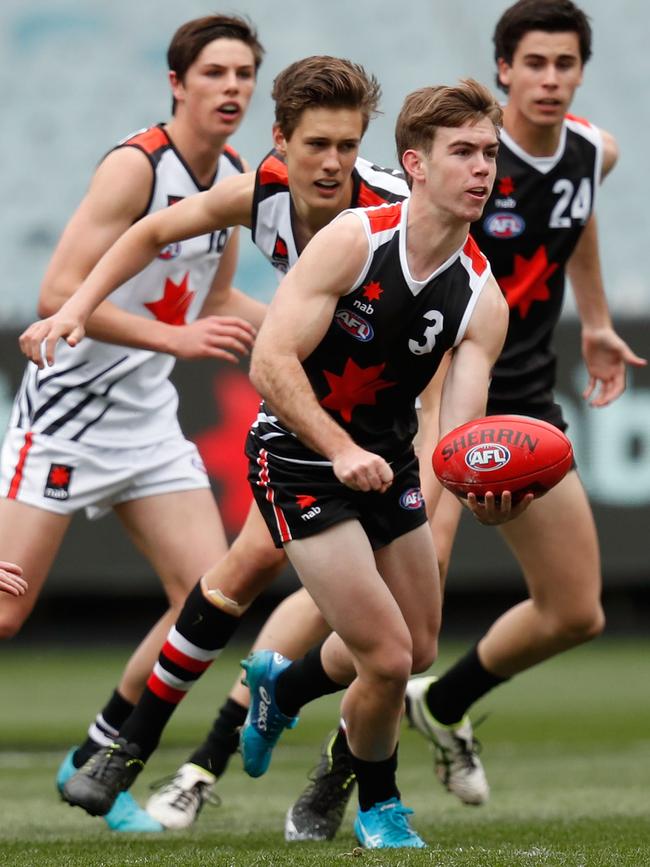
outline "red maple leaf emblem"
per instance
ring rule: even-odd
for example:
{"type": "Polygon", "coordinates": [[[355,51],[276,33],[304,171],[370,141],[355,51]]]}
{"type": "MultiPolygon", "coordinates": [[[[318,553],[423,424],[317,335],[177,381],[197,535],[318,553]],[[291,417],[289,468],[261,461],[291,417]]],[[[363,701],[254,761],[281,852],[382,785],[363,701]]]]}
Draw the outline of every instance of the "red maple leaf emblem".
{"type": "Polygon", "coordinates": [[[49,484],[56,487],[64,487],[69,484],[71,473],[68,467],[60,465],[52,465],[49,475],[49,484]]]}
{"type": "Polygon", "coordinates": [[[508,196],[512,194],[515,190],[515,186],[510,176],[506,176],[498,180],[498,190],[501,195],[508,196]]]}
{"type": "Polygon", "coordinates": [[[305,494],[303,495],[296,495],[296,501],[297,505],[302,509],[308,508],[316,502],[316,498],[311,495],[305,494]]]}
{"type": "Polygon", "coordinates": [[[246,374],[240,371],[219,372],[213,379],[212,390],[215,406],[219,414],[219,421],[211,428],[192,437],[200,452],[210,477],[217,482],[219,489],[219,506],[225,528],[232,536],[239,530],[245,519],[250,505],[251,493],[247,480],[248,462],[244,452],[244,444],[251,422],[256,416],[260,398],[253,388],[246,374]]]}
{"type": "Polygon", "coordinates": [[[320,401],[321,405],[326,408],[339,411],[345,421],[350,422],[353,409],[359,405],[376,405],[376,398],[377,392],[396,384],[379,378],[385,367],[385,363],[363,369],[358,366],[353,359],[348,358],[342,376],[326,371],[322,371],[332,391],[320,401]]]}
{"type": "Polygon", "coordinates": [[[379,282],[375,281],[372,281],[364,287],[363,296],[369,301],[378,300],[384,291],[379,282]]]}
{"type": "Polygon", "coordinates": [[[273,255],[281,257],[288,257],[288,250],[285,242],[279,235],[276,239],[273,255]]]}
{"type": "Polygon", "coordinates": [[[508,303],[510,309],[519,308],[519,312],[522,319],[526,317],[533,302],[549,300],[551,294],[547,284],[548,280],[558,267],[558,263],[549,263],[545,246],[541,245],[529,260],[515,253],[514,260],[514,271],[512,275],[500,278],[499,283],[508,303]]]}
{"type": "Polygon", "coordinates": [[[156,319],[171,325],[186,325],[186,313],[196,293],[188,291],[188,285],[189,271],[183,278],[180,284],[176,284],[169,278],[165,279],[164,294],[160,300],[143,304],[146,308],[152,312],[156,319]]]}

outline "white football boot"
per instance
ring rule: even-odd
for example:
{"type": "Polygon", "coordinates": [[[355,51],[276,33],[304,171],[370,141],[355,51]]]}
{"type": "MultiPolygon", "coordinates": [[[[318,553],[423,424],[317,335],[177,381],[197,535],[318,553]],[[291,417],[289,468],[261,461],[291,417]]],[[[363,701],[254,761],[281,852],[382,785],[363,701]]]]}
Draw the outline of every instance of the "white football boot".
{"type": "Polygon", "coordinates": [[[212,791],[217,779],[214,775],[196,764],[187,763],[182,765],[174,775],[155,785],[157,789],[147,802],[146,811],[168,829],[175,830],[188,828],[195,822],[205,802],[217,806],[221,801],[212,791]]]}

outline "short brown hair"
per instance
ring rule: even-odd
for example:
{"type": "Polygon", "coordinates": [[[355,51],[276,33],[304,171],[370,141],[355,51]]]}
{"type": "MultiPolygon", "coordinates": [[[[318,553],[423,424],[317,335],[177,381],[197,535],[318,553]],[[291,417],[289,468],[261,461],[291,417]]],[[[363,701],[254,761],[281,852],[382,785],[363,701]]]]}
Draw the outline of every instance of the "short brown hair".
{"type": "Polygon", "coordinates": [[[377,113],[381,90],[379,83],[374,75],[368,75],[363,67],[348,60],[329,56],[311,56],[295,62],[282,71],[274,80],[272,94],[275,104],[275,119],[287,141],[291,137],[300,120],[301,115],[306,109],[316,107],[359,109],[362,113],[364,134],[371,117],[377,113]]]}
{"type": "MultiPolygon", "coordinates": [[[[502,125],[503,111],[488,88],[473,79],[464,79],[456,86],[433,86],[420,89],[408,95],[404,102],[396,123],[395,137],[398,158],[403,168],[402,157],[406,150],[415,149],[430,153],[437,127],[457,127],[486,118],[490,120],[498,133],[502,125]]],[[[410,186],[410,177],[405,170],[406,179],[410,186]]]]}
{"type": "MultiPolygon", "coordinates": [[[[512,64],[513,57],[521,40],[529,31],[540,31],[549,33],[566,32],[575,32],[578,38],[581,61],[583,65],[591,58],[592,33],[588,16],[570,0],[520,0],[505,11],[497,23],[493,37],[495,61],[504,60],[508,65],[512,64]]],[[[497,86],[506,92],[508,88],[502,85],[497,73],[497,86]]]]}
{"type": "MultiPolygon", "coordinates": [[[[253,54],[256,73],[260,66],[264,55],[264,49],[259,41],[256,29],[248,19],[234,15],[215,14],[191,20],[180,26],[172,38],[167,51],[167,61],[169,70],[175,72],[178,78],[182,82],[187,71],[206,45],[217,39],[229,39],[238,40],[249,46],[253,54]]],[[[171,112],[174,113],[176,105],[173,99],[171,112]]]]}

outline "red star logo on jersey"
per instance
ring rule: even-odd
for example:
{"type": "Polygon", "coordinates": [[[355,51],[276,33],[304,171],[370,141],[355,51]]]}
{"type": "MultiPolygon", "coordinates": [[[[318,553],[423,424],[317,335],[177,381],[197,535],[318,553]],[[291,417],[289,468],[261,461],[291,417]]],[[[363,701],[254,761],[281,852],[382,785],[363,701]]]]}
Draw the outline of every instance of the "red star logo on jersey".
{"type": "Polygon", "coordinates": [[[512,194],[515,190],[515,186],[511,177],[509,176],[498,179],[498,190],[501,195],[508,196],[512,194]]]}
{"type": "Polygon", "coordinates": [[[339,411],[345,421],[350,422],[353,409],[359,405],[376,405],[376,398],[377,392],[396,384],[379,378],[385,367],[385,363],[363,369],[358,366],[353,359],[348,358],[342,376],[326,371],[322,371],[332,391],[321,401],[321,405],[326,408],[339,411]]]}
{"type": "Polygon", "coordinates": [[[296,502],[301,510],[309,507],[316,502],[316,498],[311,495],[303,494],[305,495],[296,495],[296,502]]]}
{"type": "Polygon", "coordinates": [[[545,246],[541,245],[529,260],[515,253],[514,260],[514,271],[512,275],[500,278],[499,283],[508,303],[510,309],[518,308],[522,319],[526,317],[534,301],[545,301],[549,299],[551,294],[547,284],[548,280],[558,267],[558,263],[549,263],[545,246]]]}
{"type": "Polygon", "coordinates": [[[179,285],[169,278],[165,279],[164,294],[160,300],[143,304],[147,309],[151,311],[157,320],[164,322],[170,325],[186,325],[186,313],[196,293],[188,291],[189,272],[187,272],[179,285]]]}
{"type": "Polygon", "coordinates": [[[369,301],[377,301],[380,297],[384,291],[379,282],[373,281],[364,286],[363,296],[369,301]]]}

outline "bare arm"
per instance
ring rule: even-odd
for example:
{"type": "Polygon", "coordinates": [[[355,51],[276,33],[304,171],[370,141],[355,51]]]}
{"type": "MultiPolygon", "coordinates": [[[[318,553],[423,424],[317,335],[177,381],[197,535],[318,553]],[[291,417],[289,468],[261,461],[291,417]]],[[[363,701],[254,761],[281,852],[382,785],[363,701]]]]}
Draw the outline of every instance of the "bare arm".
{"type": "Polygon", "coordinates": [[[384,459],[357,446],[346,431],[321,407],[309,382],[301,363],[317,346],[329,328],[338,299],[354,284],[367,258],[368,244],[363,228],[357,217],[348,215],[323,229],[313,238],[294,267],[281,283],[258,335],[251,361],[251,380],[283,423],[298,436],[304,444],[332,461],[334,472],[342,483],[359,490],[385,490],[392,481],[392,472],[384,459]]]}
{"type": "MultiPolygon", "coordinates": [[[[605,406],[617,398],[625,390],[626,365],[643,366],[647,362],[635,354],[625,342],[618,336],[613,327],[605,293],[599,254],[598,233],[596,216],[592,213],[583,231],[567,266],[567,272],[574,294],[582,326],[582,353],[589,376],[588,384],[582,396],[594,406],[605,406]]],[[[604,178],[614,166],[618,157],[618,149],[615,139],[608,133],[602,130],[604,149],[602,177],[604,178]]]]}
{"type": "MultiPolygon", "coordinates": [[[[151,170],[142,154],[128,148],[110,155],[97,172],[88,194],[66,229],[48,270],[44,284],[47,288],[41,306],[42,313],[55,309],[65,300],[60,310],[45,320],[30,327],[21,338],[21,348],[33,361],[40,362],[40,343],[46,340],[46,360],[52,361],[57,338],[64,337],[73,346],[83,337],[86,322],[93,311],[113,290],[147,266],[168,243],[234,225],[249,223],[255,175],[251,173],[227,179],[205,193],[198,194],[132,224],[145,208],[150,190],[151,170]],[[128,171],[140,157],[140,176],[128,171]],[[149,179],[146,187],[143,182],[145,168],[149,179]]],[[[124,329],[118,336],[113,329],[116,309],[113,305],[110,320],[105,319],[107,307],[94,317],[91,335],[105,340],[173,352],[172,343],[177,334],[163,323],[152,322],[143,327],[143,318],[120,311],[124,329]]]]}

